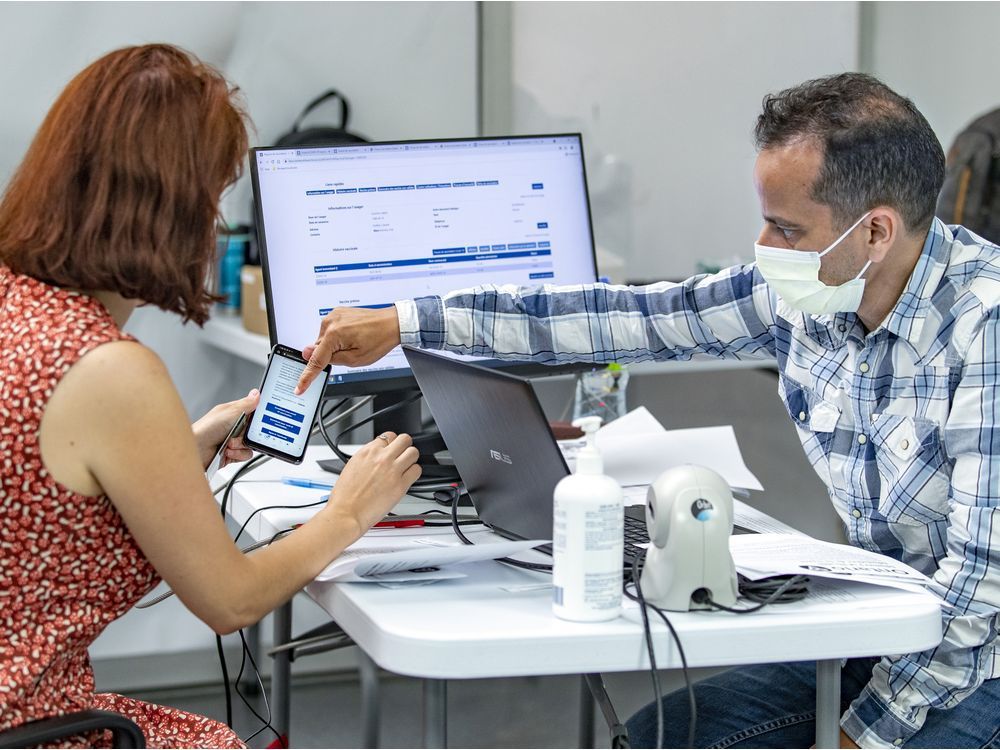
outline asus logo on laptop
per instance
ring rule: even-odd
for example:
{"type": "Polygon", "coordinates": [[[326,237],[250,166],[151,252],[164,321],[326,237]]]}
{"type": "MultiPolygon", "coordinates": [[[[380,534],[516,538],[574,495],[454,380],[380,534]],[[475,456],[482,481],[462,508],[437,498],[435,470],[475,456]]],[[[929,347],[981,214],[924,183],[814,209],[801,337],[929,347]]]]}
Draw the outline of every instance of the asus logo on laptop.
{"type": "Polygon", "coordinates": [[[491,449],[490,452],[491,458],[496,461],[512,465],[512,461],[509,455],[491,449]]]}

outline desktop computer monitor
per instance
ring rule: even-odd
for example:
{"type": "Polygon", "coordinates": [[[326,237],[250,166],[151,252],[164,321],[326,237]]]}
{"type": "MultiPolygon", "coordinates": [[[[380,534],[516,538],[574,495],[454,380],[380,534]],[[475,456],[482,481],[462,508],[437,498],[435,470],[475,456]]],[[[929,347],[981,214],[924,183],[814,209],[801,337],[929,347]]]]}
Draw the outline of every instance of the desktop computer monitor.
{"type": "MultiPolygon", "coordinates": [[[[299,349],[315,341],[323,317],[334,307],[383,307],[399,299],[438,294],[483,283],[531,285],[593,283],[596,279],[596,261],[581,138],[579,134],[374,143],[331,146],[254,148],[251,153],[251,173],[271,341],[299,349]]],[[[335,366],[326,386],[329,396],[375,394],[417,387],[399,347],[378,362],[360,369],[335,366]]],[[[508,367],[523,374],[540,375],[582,368],[578,365],[558,368],[480,359],[481,364],[508,367]]]]}

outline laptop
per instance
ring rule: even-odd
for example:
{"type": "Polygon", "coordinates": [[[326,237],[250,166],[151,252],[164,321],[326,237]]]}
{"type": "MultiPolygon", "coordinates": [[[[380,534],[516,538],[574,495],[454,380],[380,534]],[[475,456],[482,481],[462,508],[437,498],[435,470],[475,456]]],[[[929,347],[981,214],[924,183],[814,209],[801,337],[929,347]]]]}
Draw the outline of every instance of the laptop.
{"type": "MultiPolygon", "coordinates": [[[[406,345],[402,349],[481,520],[499,535],[514,539],[551,539],[553,531],[553,492],[556,484],[570,472],[530,382],[523,378],[406,345]]],[[[643,505],[625,508],[625,562],[627,566],[642,550],[637,545],[649,542],[643,505]]]]}

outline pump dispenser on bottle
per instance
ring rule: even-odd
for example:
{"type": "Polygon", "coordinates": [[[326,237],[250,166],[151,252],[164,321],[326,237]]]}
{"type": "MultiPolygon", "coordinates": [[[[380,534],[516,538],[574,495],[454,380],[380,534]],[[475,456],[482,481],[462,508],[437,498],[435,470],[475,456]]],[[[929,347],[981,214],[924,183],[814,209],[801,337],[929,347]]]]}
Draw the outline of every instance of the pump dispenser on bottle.
{"type": "Polygon", "coordinates": [[[584,430],[587,445],[578,452],[575,473],[562,479],[554,489],[553,558],[553,612],[560,619],[576,621],[600,621],[614,619],[621,614],[623,567],[623,537],[624,509],[622,489],[615,480],[603,474],[603,461],[596,444],[596,433],[601,423],[601,418],[591,416],[575,420],[572,424],[584,430]]]}

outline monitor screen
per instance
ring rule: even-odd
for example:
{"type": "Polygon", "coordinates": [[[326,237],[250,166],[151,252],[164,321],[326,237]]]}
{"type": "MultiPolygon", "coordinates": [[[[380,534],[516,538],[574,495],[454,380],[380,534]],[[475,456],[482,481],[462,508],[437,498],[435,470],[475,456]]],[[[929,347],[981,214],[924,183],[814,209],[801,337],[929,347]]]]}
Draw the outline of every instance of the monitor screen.
{"type": "MultiPolygon", "coordinates": [[[[384,307],[399,299],[438,294],[486,283],[520,285],[593,283],[596,279],[596,264],[581,139],[579,134],[253,149],[251,167],[272,344],[279,343],[299,349],[315,341],[322,318],[334,307],[384,307]]],[[[379,361],[362,369],[334,366],[328,386],[343,393],[370,393],[412,385],[413,380],[399,347],[379,361]]]]}

